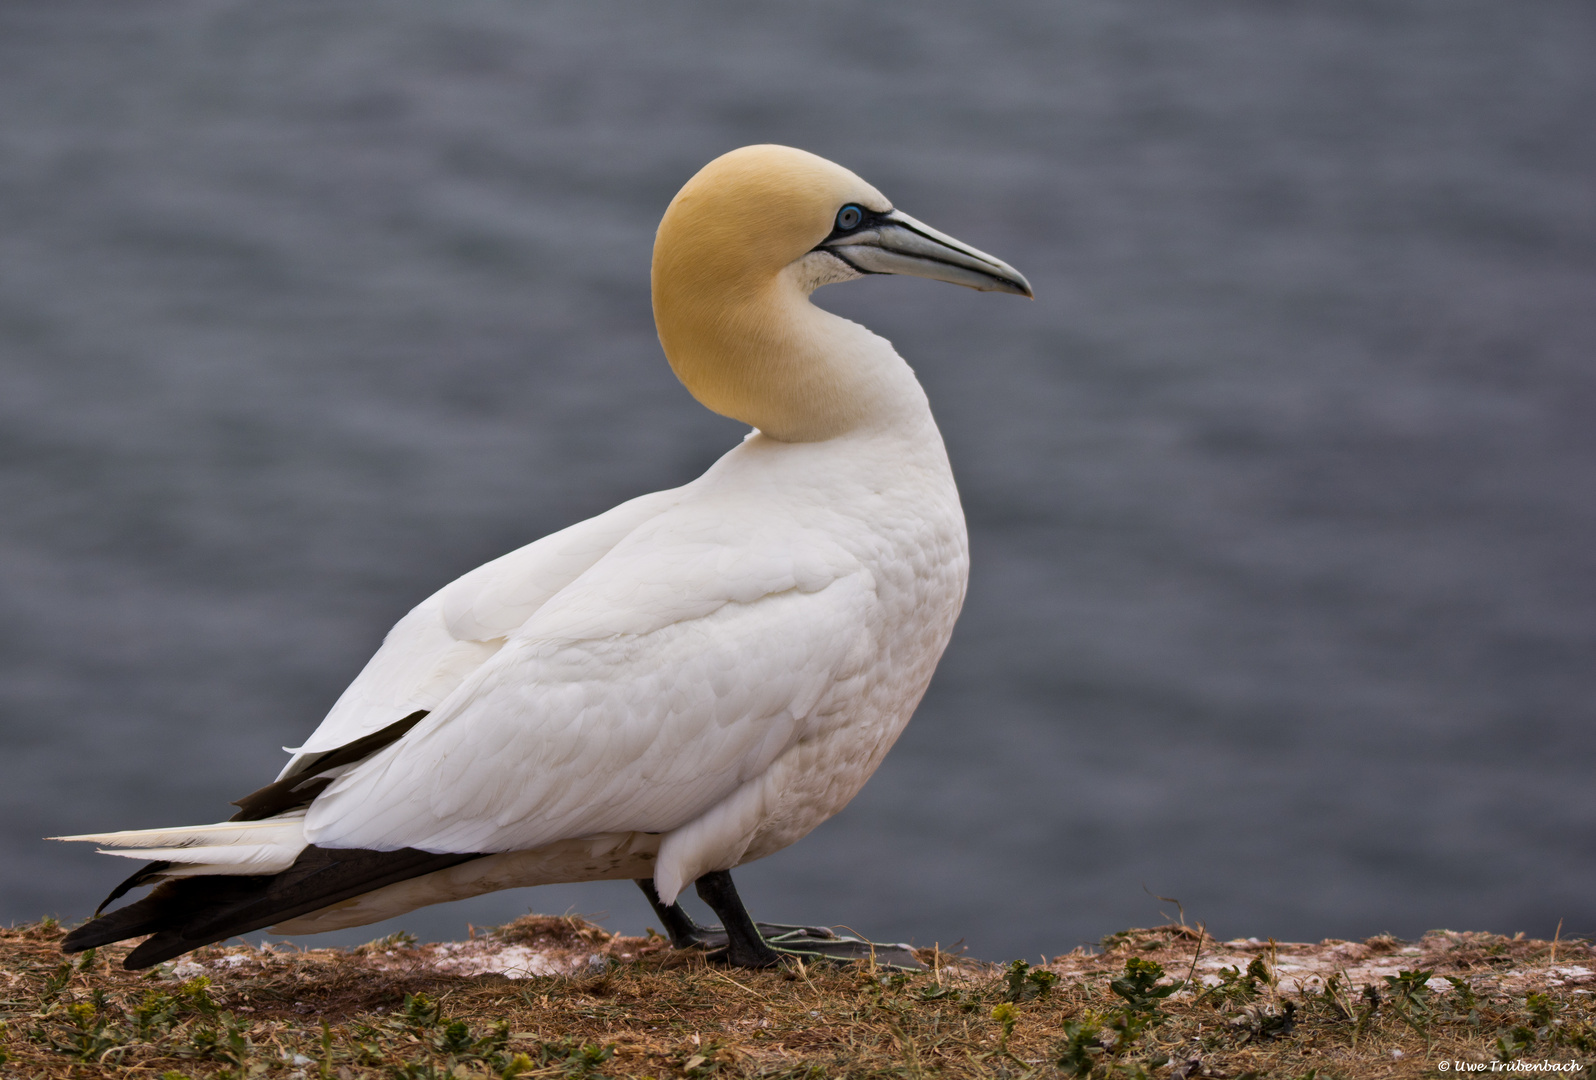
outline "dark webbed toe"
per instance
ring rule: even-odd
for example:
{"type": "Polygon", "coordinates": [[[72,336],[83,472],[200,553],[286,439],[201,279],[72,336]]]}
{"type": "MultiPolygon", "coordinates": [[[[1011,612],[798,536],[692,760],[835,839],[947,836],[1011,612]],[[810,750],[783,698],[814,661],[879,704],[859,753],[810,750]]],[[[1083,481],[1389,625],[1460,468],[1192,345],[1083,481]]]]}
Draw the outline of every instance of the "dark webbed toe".
{"type": "Polygon", "coordinates": [[[637,882],[664,925],[675,949],[705,949],[711,961],[737,967],[758,968],[773,966],[788,958],[845,963],[863,959],[880,966],[911,970],[925,969],[908,944],[876,943],[852,936],[841,936],[829,928],[788,924],[752,923],[726,871],[719,871],[701,876],[696,887],[701,898],[722,918],[723,926],[703,926],[695,922],[678,904],[663,905],[650,879],[637,882]]]}

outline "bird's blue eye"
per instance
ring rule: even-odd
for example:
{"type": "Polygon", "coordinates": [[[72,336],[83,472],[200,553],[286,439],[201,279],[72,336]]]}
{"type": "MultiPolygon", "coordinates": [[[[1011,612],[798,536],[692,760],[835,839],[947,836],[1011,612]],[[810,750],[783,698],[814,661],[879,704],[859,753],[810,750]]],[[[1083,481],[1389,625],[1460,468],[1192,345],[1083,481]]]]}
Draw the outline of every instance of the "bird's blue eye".
{"type": "Polygon", "coordinates": [[[849,204],[839,211],[836,221],[836,228],[844,230],[849,230],[858,226],[862,220],[863,210],[857,205],[849,204]]]}

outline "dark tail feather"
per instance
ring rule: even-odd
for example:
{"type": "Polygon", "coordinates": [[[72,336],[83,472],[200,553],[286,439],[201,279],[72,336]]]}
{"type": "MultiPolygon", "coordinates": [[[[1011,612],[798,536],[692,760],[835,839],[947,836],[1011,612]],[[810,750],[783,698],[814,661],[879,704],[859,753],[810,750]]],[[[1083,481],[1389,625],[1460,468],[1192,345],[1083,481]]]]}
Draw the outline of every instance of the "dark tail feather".
{"type": "Polygon", "coordinates": [[[167,880],[141,900],[99,917],[69,933],[62,946],[66,952],[76,952],[145,934],[154,934],[134,950],[123,963],[130,971],[148,967],[196,948],[290,919],[388,885],[481,857],[478,853],[430,853],[412,849],[382,852],[311,847],[307,847],[290,868],[272,876],[210,875],[167,880]]]}

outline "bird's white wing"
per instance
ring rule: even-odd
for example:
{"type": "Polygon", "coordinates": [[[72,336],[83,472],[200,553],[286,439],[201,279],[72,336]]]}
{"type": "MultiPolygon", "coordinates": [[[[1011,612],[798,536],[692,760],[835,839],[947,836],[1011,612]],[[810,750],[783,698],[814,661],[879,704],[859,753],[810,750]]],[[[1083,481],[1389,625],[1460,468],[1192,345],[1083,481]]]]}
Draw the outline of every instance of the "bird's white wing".
{"type": "Polygon", "coordinates": [[[506,634],[524,624],[540,606],[596,563],[626,535],[678,501],[680,488],[644,495],[511,552],[460,577],[416,606],[389,631],[382,645],[303,745],[289,750],[294,755],[278,777],[286,776],[305,758],[342,746],[379,730],[419,710],[432,710],[503,645],[506,634]]]}
{"type": "Polygon", "coordinates": [[[852,696],[874,653],[881,620],[873,576],[824,534],[770,521],[727,544],[716,537],[725,521],[700,513],[684,529],[667,514],[641,528],[542,609],[409,735],[335,781],[308,811],[306,836],[321,846],[483,852],[531,849],[556,840],[615,831],[668,832],[707,811],[827,719],[828,707],[852,696]]]}

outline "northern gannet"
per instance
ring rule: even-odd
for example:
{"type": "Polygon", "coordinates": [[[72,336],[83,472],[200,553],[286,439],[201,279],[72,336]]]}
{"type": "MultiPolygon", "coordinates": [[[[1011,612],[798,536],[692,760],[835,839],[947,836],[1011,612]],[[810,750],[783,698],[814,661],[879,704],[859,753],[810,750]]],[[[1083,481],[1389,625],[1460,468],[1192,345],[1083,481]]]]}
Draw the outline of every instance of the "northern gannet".
{"type": "Polygon", "coordinates": [[[636,498],[492,561],[446,586],[408,613],[273,783],[242,799],[227,823],[60,838],[100,843],[109,854],[154,860],[116,888],[99,910],[138,885],[156,884],[152,893],[73,930],[64,945],[71,952],[148,934],[124,962],[134,970],[256,928],[298,934],[362,925],[430,904],[504,888],[600,879],[635,878],[680,947],[714,940],[674,903],[690,883],[723,920],[726,962],[761,967],[778,959],[739,901],[728,871],[793,843],[845,806],[873,773],[921,700],[965,597],[968,561],[965,521],[942,440],[919,382],[886,340],[809,302],[814,288],[873,274],[905,274],[1031,297],[1020,272],[907,216],[851,171],[805,151],[765,144],[737,149],[705,165],[670,202],[657,233],[650,280],[659,339],[675,374],[700,403],[755,429],[693,483],[636,498]]]}

